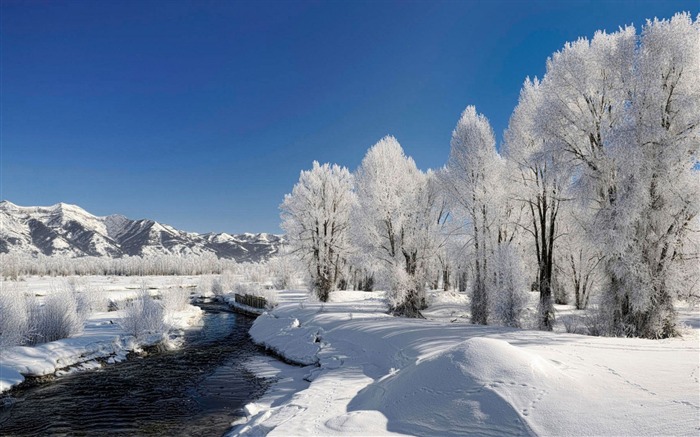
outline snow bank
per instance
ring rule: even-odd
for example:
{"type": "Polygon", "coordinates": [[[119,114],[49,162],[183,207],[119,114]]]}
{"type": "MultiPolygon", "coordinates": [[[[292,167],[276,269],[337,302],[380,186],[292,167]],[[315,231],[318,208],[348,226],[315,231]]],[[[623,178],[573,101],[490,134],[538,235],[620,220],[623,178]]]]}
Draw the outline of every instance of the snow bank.
{"type": "Polygon", "coordinates": [[[391,434],[438,435],[696,435],[700,429],[700,347],[696,330],[686,338],[660,341],[592,337],[453,323],[455,315],[444,307],[435,312],[439,320],[402,319],[388,316],[379,293],[334,292],[330,303],[305,302],[284,304],[257,319],[250,332],[255,341],[300,364],[314,364],[303,368],[281,367],[275,374],[279,380],[265,397],[249,407],[247,421],[233,430],[235,435],[387,435],[391,434]]]}
{"type": "Polygon", "coordinates": [[[321,329],[317,327],[301,326],[298,318],[282,317],[277,317],[267,312],[258,318],[265,321],[254,324],[250,331],[250,335],[256,343],[261,344],[291,362],[302,365],[309,365],[318,363],[318,353],[320,349],[320,341],[321,329]]]}

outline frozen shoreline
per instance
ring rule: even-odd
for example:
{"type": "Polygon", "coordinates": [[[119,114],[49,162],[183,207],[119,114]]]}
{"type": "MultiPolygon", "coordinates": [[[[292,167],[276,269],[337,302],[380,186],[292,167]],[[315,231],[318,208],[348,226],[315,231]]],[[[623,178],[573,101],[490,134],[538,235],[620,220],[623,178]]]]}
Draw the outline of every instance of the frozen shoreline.
{"type": "MultiPolygon", "coordinates": [[[[124,360],[129,352],[138,352],[147,347],[162,343],[165,347],[176,348],[181,341],[183,330],[191,327],[199,321],[203,312],[199,307],[188,305],[185,309],[167,315],[167,324],[172,327],[167,339],[158,334],[137,339],[123,330],[118,322],[124,316],[124,311],[95,312],[85,322],[83,332],[79,335],[33,346],[16,346],[6,348],[0,351],[0,393],[4,393],[25,381],[25,377],[37,377],[51,375],[59,376],[70,372],[98,368],[104,363],[109,364],[124,360]]],[[[104,298],[113,301],[120,301],[135,296],[141,283],[146,282],[162,290],[169,288],[173,277],[113,277],[96,276],[82,278],[91,288],[91,293],[98,293],[104,298]]],[[[54,286],[66,278],[30,277],[21,283],[25,291],[40,296],[50,293],[54,286]]]]}
{"type": "MultiPolygon", "coordinates": [[[[98,360],[109,364],[124,360],[129,352],[138,352],[144,348],[164,342],[166,347],[177,347],[182,333],[171,334],[165,341],[161,336],[149,336],[139,339],[125,333],[119,325],[121,311],[94,313],[85,324],[84,332],[78,336],[59,340],[34,346],[21,346],[11,347],[0,352],[0,394],[24,382],[25,377],[36,377],[54,374],[58,376],[71,371],[100,367],[98,360]]],[[[198,321],[202,312],[200,308],[190,305],[186,310],[180,311],[170,319],[175,331],[187,328],[198,321]]]]}
{"type": "MultiPolygon", "coordinates": [[[[387,435],[391,434],[442,435],[696,435],[700,429],[700,350],[697,327],[683,338],[658,341],[584,336],[469,325],[445,305],[426,312],[430,321],[389,317],[379,293],[334,292],[330,303],[304,302],[285,303],[258,318],[250,331],[253,340],[305,368],[267,363],[262,372],[280,379],[264,397],[247,407],[248,419],[232,430],[232,435],[387,435]]],[[[691,318],[697,322],[698,315],[695,309],[691,318]]]]}

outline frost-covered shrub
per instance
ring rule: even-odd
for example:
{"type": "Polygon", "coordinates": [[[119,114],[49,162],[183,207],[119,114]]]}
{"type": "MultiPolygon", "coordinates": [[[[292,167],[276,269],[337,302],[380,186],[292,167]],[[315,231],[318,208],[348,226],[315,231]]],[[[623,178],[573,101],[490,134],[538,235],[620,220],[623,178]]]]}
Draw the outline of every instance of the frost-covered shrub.
{"type": "Polygon", "coordinates": [[[586,334],[587,330],[584,325],[584,322],[582,318],[576,315],[571,314],[564,316],[560,317],[561,321],[565,328],[565,332],[569,333],[578,334],[586,334]]]}
{"type": "Polygon", "coordinates": [[[214,295],[215,296],[222,296],[224,293],[224,288],[220,279],[221,278],[213,278],[212,280],[211,291],[214,295]]]}
{"type": "Polygon", "coordinates": [[[109,310],[109,299],[99,290],[86,290],[75,294],[77,306],[77,311],[82,314],[87,318],[91,313],[98,312],[104,312],[109,310]]]}
{"type": "Polygon", "coordinates": [[[558,275],[554,274],[552,279],[552,283],[551,287],[555,303],[561,305],[567,305],[569,302],[569,294],[566,288],[563,283],[559,279],[558,275]]]}
{"type": "Polygon", "coordinates": [[[268,267],[266,263],[250,263],[247,267],[244,272],[244,278],[251,282],[260,283],[264,283],[268,281],[270,277],[270,273],[268,267]]]}
{"type": "Polygon", "coordinates": [[[387,302],[390,308],[394,308],[401,304],[405,299],[407,290],[413,287],[413,281],[410,275],[400,266],[397,266],[388,273],[387,277],[389,285],[387,295],[386,293],[387,302]]]}
{"type": "Polygon", "coordinates": [[[390,272],[390,277],[391,285],[387,294],[387,301],[392,312],[396,315],[421,318],[420,309],[426,308],[425,301],[425,291],[420,279],[413,275],[408,274],[403,266],[397,265],[390,272]]]}
{"type": "Polygon", "coordinates": [[[124,308],[125,315],[120,322],[121,327],[128,333],[136,337],[140,337],[147,334],[163,334],[167,332],[168,328],[164,321],[165,312],[162,304],[152,298],[145,289],[140,290],[135,299],[126,302],[124,308]]]}
{"type": "Polygon", "coordinates": [[[0,349],[7,347],[23,344],[28,338],[29,333],[28,302],[25,293],[14,283],[10,285],[4,282],[0,291],[0,349]]]}
{"type": "Polygon", "coordinates": [[[28,343],[35,344],[48,342],[70,337],[82,333],[84,322],[88,314],[85,312],[79,311],[78,306],[77,297],[78,293],[71,292],[67,290],[60,290],[47,295],[44,299],[43,304],[36,300],[30,305],[29,316],[31,337],[28,343]]]}
{"type": "Polygon", "coordinates": [[[230,293],[236,280],[236,274],[231,270],[225,270],[219,277],[221,287],[224,294],[230,293]]]}
{"type": "Polygon", "coordinates": [[[205,296],[209,295],[212,291],[213,279],[211,275],[202,275],[199,279],[196,289],[197,293],[201,296],[205,296]]]}
{"type": "Polygon", "coordinates": [[[592,309],[586,312],[585,316],[583,318],[583,323],[586,329],[586,334],[593,336],[606,336],[611,334],[611,321],[608,315],[609,313],[601,307],[592,309]]]}
{"type": "Polygon", "coordinates": [[[170,313],[186,309],[190,303],[190,290],[180,287],[176,287],[165,290],[161,292],[161,303],[166,313],[170,313]]]}
{"type": "Polygon", "coordinates": [[[517,252],[508,245],[504,245],[497,249],[494,255],[495,268],[496,272],[495,276],[496,280],[494,297],[492,295],[492,313],[499,323],[511,327],[521,327],[521,314],[527,303],[527,290],[520,258],[518,256],[517,252]]]}
{"type": "Polygon", "coordinates": [[[301,270],[301,268],[295,264],[294,260],[291,255],[279,255],[269,260],[267,264],[270,271],[271,278],[274,288],[279,290],[292,289],[298,286],[299,281],[297,271],[301,270]]]}
{"type": "Polygon", "coordinates": [[[242,295],[247,294],[252,294],[261,288],[259,284],[241,281],[236,281],[233,286],[234,293],[242,295]]]}

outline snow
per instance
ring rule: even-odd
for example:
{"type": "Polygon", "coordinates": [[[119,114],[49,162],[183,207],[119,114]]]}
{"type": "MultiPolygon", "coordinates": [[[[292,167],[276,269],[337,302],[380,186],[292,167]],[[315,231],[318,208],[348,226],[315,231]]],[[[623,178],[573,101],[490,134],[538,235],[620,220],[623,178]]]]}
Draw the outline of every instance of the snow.
{"type": "MultiPolygon", "coordinates": [[[[6,348],[0,351],[0,393],[7,391],[14,386],[23,382],[26,376],[62,375],[78,370],[90,370],[100,366],[98,359],[110,364],[124,360],[128,352],[139,351],[144,347],[154,345],[164,341],[165,347],[174,348],[179,346],[182,337],[175,331],[191,327],[199,321],[202,311],[199,307],[188,305],[185,309],[168,315],[168,322],[175,332],[165,339],[158,335],[137,339],[125,333],[119,324],[124,311],[99,312],[93,313],[85,323],[83,333],[77,336],[34,346],[19,346],[6,348]]],[[[155,288],[154,293],[166,293],[168,288],[179,282],[182,286],[194,286],[194,277],[102,277],[96,276],[76,279],[94,293],[100,293],[107,299],[115,302],[134,297],[141,284],[148,284],[150,288],[155,288]]],[[[54,291],[60,278],[29,277],[22,285],[30,294],[43,296],[54,291]]]]}
{"type": "Polygon", "coordinates": [[[459,293],[433,294],[427,320],[397,318],[387,315],[381,292],[333,291],[330,303],[299,301],[298,291],[292,302],[285,292],[280,293],[280,306],[257,319],[250,332],[253,339],[290,361],[306,365],[302,367],[258,363],[251,368],[262,376],[279,378],[267,394],[246,408],[248,418],[231,431],[236,435],[391,435],[697,435],[700,430],[700,347],[697,328],[700,315],[697,308],[680,311],[689,327],[684,338],[657,341],[637,339],[606,338],[465,324],[465,298],[459,293]]]}

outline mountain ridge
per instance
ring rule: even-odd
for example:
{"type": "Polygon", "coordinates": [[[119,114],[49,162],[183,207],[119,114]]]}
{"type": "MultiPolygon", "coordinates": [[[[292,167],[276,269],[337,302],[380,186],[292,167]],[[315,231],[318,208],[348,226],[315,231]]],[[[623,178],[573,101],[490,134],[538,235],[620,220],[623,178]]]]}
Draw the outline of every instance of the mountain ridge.
{"type": "Polygon", "coordinates": [[[62,256],[75,257],[91,256],[117,258],[125,256],[139,256],[146,257],[160,255],[199,256],[213,254],[220,258],[233,259],[239,262],[256,262],[264,260],[276,253],[284,240],[282,236],[266,233],[250,234],[208,233],[202,234],[183,231],[151,219],[131,219],[119,214],[104,216],[95,216],[79,206],[61,202],[51,206],[20,206],[6,200],[0,202],[0,253],[22,253],[32,255],[62,256]]]}

